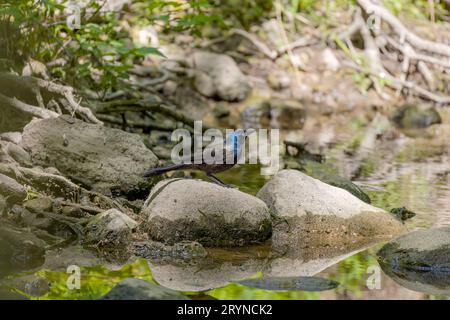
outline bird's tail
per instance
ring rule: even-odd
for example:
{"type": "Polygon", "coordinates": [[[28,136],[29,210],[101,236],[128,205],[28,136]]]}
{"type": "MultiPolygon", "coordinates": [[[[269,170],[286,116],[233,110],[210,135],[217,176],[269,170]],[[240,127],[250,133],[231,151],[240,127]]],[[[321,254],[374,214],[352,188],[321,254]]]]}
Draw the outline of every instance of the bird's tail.
{"type": "Polygon", "coordinates": [[[144,177],[148,177],[155,176],[171,171],[187,168],[187,165],[185,164],[172,164],[163,167],[155,168],[146,170],[143,175],[144,177]]]}

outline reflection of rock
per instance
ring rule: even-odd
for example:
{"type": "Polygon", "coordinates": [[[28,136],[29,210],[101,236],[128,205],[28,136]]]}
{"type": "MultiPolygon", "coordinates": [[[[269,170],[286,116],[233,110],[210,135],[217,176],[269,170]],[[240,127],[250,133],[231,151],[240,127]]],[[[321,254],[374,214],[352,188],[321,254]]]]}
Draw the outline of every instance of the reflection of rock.
{"type": "Polygon", "coordinates": [[[84,240],[86,244],[102,247],[111,247],[117,249],[122,249],[128,245],[130,241],[132,230],[137,227],[137,223],[132,219],[123,213],[115,209],[110,209],[93,217],[86,227],[86,232],[84,240]]]}
{"type": "Polygon", "coordinates": [[[247,79],[242,73],[233,59],[227,55],[204,52],[195,52],[191,57],[190,61],[195,71],[195,80],[194,85],[199,92],[208,97],[214,97],[216,96],[226,101],[239,101],[244,100],[251,91],[251,87],[247,79]]]}
{"type": "Polygon", "coordinates": [[[81,245],[75,245],[62,248],[56,248],[51,250],[47,250],[45,257],[45,263],[42,268],[47,269],[58,271],[66,271],[69,266],[74,265],[81,267],[85,266],[90,267],[101,265],[105,265],[105,260],[97,256],[94,251],[83,248],[81,245]]]}
{"type": "Polygon", "coordinates": [[[373,239],[372,242],[358,243],[353,243],[349,245],[321,243],[317,242],[315,247],[304,248],[300,251],[282,252],[274,251],[268,243],[262,246],[256,246],[237,248],[232,251],[216,248],[208,250],[208,257],[201,259],[197,259],[186,261],[182,260],[150,259],[149,264],[154,278],[159,284],[172,289],[182,291],[205,291],[210,289],[223,287],[231,282],[237,282],[253,276],[260,272],[266,277],[287,277],[312,276],[348,257],[374,244],[373,239]]]}
{"type": "Polygon", "coordinates": [[[180,291],[203,291],[224,286],[233,281],[239,281],[254,275],[263,269],[263,260],[249,259],[227,262],[219,261],[209,258],[200,260],[187,263],[177,263],[173,262],[169,263],[160,261],[150,261],[149,263],[154,279],[161,285],[165,287],[180,291]]]}
{"type": "Polygon", "coordinates": [[[171,244],[185,240],[196,241],[207,246],[228,246],[241,245],[265,240],[270,236],[271,228],[270,215],[266,205],[260,200],[255,197],[231,188],[225,188],[215,184],[198,180],[178,179],[173,179],[160,182],[153,189],[147,200],[142,213],[148,218],[145,227],[151,239],[171,244]]]}
{"type": "Polygon", "coordinates": [[[331,243],[336,242],[355,242],[361,239],[367,238],[391,236],[399,234],[402,230],[402,225],[392,215],[381,209],[370,205],[360,200],[345,190],[331,186],[295,170],[282,170],[258,192],[257,196],[265,202],[271,210],[281,221],[274,226],[272,241],[276,245],[286,246],[294,248],[302,243],[304,235],[320,238],[324,241],[327,240],[331,243]]]}
{"type": "Polygon", "coordinates": [[[434,124],[438,124],[442,122],[441,118],[439,114],[435,108],[430,107],[421,105],[413,104],[406,104],[397,109],[392,118],[392,119],[399,127],[408,129],[419,128],[425,128],[430,126],[434,124]]]}
{"type": "Polygon", "coordinates": [[[412,290],[432,294],[439,294],[450,295],[450,227],[443,227],[441,228],[416,231],[402,236],[385,245],[378,253],[380,265],[385,272],[392,278],[401,285],[412,290]]]}
{"type": "Polygon", "coordinates": [[[242,114],[242,121],[246,126],[254,128],[268,128],[291,129],[302,129],[305,120],[306,114],[305,110],[301,104],[292,100],[271,100],[269,101],[264,101],[248,107],[242,114]]]}
{"type": "Polygon", "coordinates": [[[57,118],[34,121],[25,127],[21,145],[30,152],[34,164],[54,167],[73,180],[102,193],[118,195],[122,192],[134,198],[149,189],[148,182],[142,177],[142,173],[147,169],[157,164],[157,158],[150,150],[146,148],[139,136],[122,131],[88,123],[65,116],[57,118]]]}
{"type": "Polygon", "coordinates": [[[45,252],[44,250],[46,243],[35,236],[27,230],[23,230],[6,225],[1,221],[0,228],[0,274],[11,272],[17,272],[34,268],[41,266],[44,262],[45,258],[44,257],[45,252]]]}
{"type": "Polygon", "coordinates": [[[299,243],[301,247],[293,248],[286,247],[286,253],[279,257],[274,259],[270,262],[270,266],[264,276],[272,277],[291,276],[313,276],[345,259],[374,245],[380,240],[369,239],[357,241],[350,241],[346,242],[340,241],[331,242],[319,236],[311,235],[305,235],[299,243]]]}
{"type": "Polygon", "coordinates": [[[156,285],[140,279],[128,278],[115,286],[109,293],[102,298],[102,300],[189,300],[188,298],[180,294],[175,291],[156,285]]]}

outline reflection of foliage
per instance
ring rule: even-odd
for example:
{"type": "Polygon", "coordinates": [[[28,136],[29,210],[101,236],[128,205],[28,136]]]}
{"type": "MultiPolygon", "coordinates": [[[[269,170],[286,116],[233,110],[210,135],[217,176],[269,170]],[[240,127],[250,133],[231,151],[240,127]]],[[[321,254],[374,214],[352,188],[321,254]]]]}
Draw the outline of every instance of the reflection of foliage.
{"type": "Polygon", "coordinates": [[[367,271],[368,267],[372,265],[377,265],[377,261],[372,252],[376,252],[379,247],[377,246],[376,248],[372,248],[349,257],[340,262],[337,266],[337,269],[329,274],[329,277],[334,280],[339,282],[341,285],[336,289],[336,293],[343,295],[347,295],[349,293],[357,297],[361,297],[362,293],[362,290],[366,289],[366,280],[368,276],[367,271]]]}
{"type": "Polygon", "coordinates": [[[252,288],[237,284],[230,284],[224,287],[211,290],[207,294],[217,299],[222,300],[240,299],[245,300],[305,300],[320,299],[320,292],[307,292],[299,291],[285,292],[281,292],[266,290],[252,288]]]}
{"type": "MultiPolygon", "coordinates": [[[[75,289],[71,290],[67,288],[67,280],[70,275],[65,272],[59,272],[47,270],[41,270],[36,274],[46,279],[51,285],[50,291],[45,295],[36,299],[54,300],[52,299],[99,299],[111,290],[118,283],[127,278],[137,278],[154,283],[151,271],[146,260],[140,259],[134,263],[126,265],[118,270],[110,270],[104,266],[86,267],[81,267],[81,288],[78,290],[75,289]]],[[[30,297],[32,300],[37,298],[30,297]]]]}

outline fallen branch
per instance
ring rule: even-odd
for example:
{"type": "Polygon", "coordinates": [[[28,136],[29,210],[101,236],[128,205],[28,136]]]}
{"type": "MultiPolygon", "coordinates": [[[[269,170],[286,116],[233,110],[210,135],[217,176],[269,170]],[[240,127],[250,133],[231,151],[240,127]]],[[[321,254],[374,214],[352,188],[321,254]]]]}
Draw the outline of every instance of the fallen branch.
{"type": "Polygon", "coordinates": [[[98,120],[89,108],[83,107],[80,104],[81,100],[77,102],[74,96],[74,89],[71,87],[62,85],[49,81],[37,78],[36,78],[38,86],[47,90],[50,92],[55,93],[62,95],[65,99],[65,102],[62,98],[60,101],[64,106],[72,115],[77,114],[87,121],[92,123],[101,124],[103,123],[99,120],[98,120]]]}
{"type": "MultiPolygon", "coordinates": [[[[115,100],[107,102],[97,102],[95,106],[95,112],[98,114],[125,113],[126,112],[139,112],[146,111],[153,112],[165,115],[170,117],[177,121],[181,122],[193,128],[195,120],[185,115],[181,112],[175,110],[164,104],[158,100],[144,100],[131,99],[127,100],[115,100]]],[[[208,129],[208,126],[203,126],[203,129],[208,129]]]]}
{"type": "Polygon", "coordinates": [[[237,29],[233,28],[235,29],[231,29],[231,34],[235,34],[239,35],[243,37],[249,41],[260,51],[266,56],[270,59],[273,60],[277,58],[278,54],[279,53],[275,50],[270,49],[266,44],[261,41],[255,36],[242,29],[237,29]]]}
{"type": "Polygon", "coordinates": [[[25,103],[15,98],[10,98],[0,93],[0,101],[2,106],[4,105],[8,105],[16,109],[26,113],[34,117],[41,118],[41,119],[54,118],[59,116],[58,113],[54,112],[50,110],[41,108],[31,105],[25,103]]]}
{"type": "Polygon", "coordinates": [[[374,3],[369,0],[358,0],[358,3],[364,10],[368,15],[374,14],[374,15],[378,16],[389,24],[394,31],[402,38],[403,38],[413,46],[421,50],[422,50],[450,57],[450,46],[421,38],[409,30],[388,10],[382,6],[374,3]]]}

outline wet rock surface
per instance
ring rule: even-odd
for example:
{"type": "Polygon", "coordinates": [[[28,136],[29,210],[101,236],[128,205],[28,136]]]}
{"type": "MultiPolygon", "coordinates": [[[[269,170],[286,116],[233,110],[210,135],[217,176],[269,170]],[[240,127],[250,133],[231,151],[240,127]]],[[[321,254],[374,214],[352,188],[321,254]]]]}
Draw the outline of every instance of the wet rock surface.
{"type": "Polygon", "coordinates": [[[288,245],[295,248],[295,243],[307,234],[312,237],[328,239],[329,243],[354,239],[393,236],[402,232],[401,223],[384,210],[370,205],[360,200],[345,190],[331,186],[295,170],[282,170],[258,192],[257,196],[264,201],[279,220],[274,226],[272,241],[276,244],[283,245],[288,245]]]}
{"type": "Polygon", "coordinates": [[[403,286],[412,290],[434,294],[450,294],[450,227],[442,227],[416,231],[397,238],[384,246],[378,253],[379,261],[382,268],[388,275],[403,286]]]}
{"type": "Polygon", "coordinates": [[[133,198],[148,191],[150,184],[142,177],[142,173],[147,169],[157,165],[158,159],[143,143],[139,136],[122,131],[88,123],[65,116],[59,118],[34,121],[25,127],[21,146],[29,152],[34,164],[49,167],[55,167],[64,175],[90,189],[109,195],[119,195],[123,194],[133,198]]]}
{"type": "Polygon", "coordinates": [[[252,196],[231,188],[225,188],[215,184],[198,180],[182,179],[171,179],[162,181],[155,186],[145,204],[142,213],[147,219],[144,228],[153,240],[160,241],[171,244],[185,240],[195,241],[208,246],[232,246],[264,241],[271,235],[271,224],[269,211],[264,202],[252,196]]]}
{"type": "Polygon", "coordinates": [[[191,300],[175,291],[138,279],[130,278],[123,281],[114,287],[108,294],[104,296],[101,300],[191,300]]]}
{"type": "Polygon", "coordinates": [[[152,258],[184,259],[188,259],[203,258],[207,256],[207,252],[203,246],[199,243],[194,241],[185,241],[179,242],[171,246],[170,245],[166,245],[160,242],[152,241],[142,241],[133,243],[133,251],[136,256],[142,257],[147,259],[152,258]]]}

